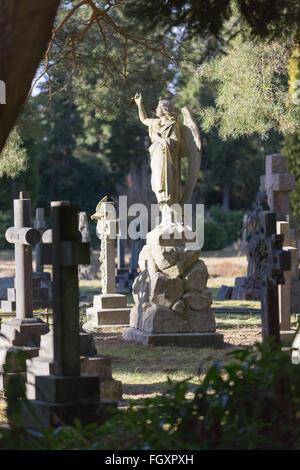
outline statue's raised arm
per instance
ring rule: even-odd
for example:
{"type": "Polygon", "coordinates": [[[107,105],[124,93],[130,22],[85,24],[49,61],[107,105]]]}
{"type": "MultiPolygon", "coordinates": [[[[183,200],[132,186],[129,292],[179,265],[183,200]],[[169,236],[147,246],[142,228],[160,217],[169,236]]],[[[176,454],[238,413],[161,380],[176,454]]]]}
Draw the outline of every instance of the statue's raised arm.
{"type": "Polygon", "coordinates": [[[137,92],[134,97],[134,100],[138,108],[139,118],[142,123],[147,126],[151,125],[150,124],[150,120],[147,117],[144,107],[141,93],[139,93],[137,92]]]}

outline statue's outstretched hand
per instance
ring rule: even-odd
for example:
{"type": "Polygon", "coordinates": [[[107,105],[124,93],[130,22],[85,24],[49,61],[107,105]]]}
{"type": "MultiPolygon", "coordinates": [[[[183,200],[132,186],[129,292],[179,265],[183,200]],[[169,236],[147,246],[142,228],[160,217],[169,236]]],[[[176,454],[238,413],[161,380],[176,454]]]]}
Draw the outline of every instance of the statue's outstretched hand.
{"type": "Polygon", "coordinates": [[[142,97],[141,93],[137,92],[136,91],[134,98],[135,103],[138,105],[140,105],[142,101],[142,97]]]}

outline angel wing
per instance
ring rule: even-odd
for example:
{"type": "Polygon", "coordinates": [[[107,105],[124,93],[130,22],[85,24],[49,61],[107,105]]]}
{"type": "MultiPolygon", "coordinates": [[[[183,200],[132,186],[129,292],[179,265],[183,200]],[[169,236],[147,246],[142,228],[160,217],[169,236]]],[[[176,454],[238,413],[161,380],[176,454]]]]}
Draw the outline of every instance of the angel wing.
{"type": "Polygon", "coordinates": [[[184,121],[183,125],[181,127],[181,157],[188,157],[188,170],[185,185],[183,191],[183,195],[181,200],[181,204],[188,203],[191,197],[197,181],[201,164],[201,138],[198,126],[195,120],[187,107],[181,109],[183,115],[184,121]]]}
{"type": "Polygon", "coordinates": [[[100,218],[99,217],[100,210],[102,203],[107,202],[108,197],[107,196],[107,195],[103,197],[97,205],[96,208],[96,212],[91,217],[92,220],[100,218]]]}

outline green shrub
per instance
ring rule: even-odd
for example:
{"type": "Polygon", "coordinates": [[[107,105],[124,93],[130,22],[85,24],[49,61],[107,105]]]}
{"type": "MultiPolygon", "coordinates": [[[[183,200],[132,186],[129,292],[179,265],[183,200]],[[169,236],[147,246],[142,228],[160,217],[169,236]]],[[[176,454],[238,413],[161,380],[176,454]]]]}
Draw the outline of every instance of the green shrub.
{"type": "Polygon", "coordinates": [[[231,244],[239,238],[237,237],[241,237],[241,233],[239,234],[240,230],[242,229],[243,219],[244,214],[249,212],[242,210],[232,210],[224,211],[220,205],[210,207],[210,216],[216,221],[221,224],[224,229],[226,233],[227,239],[227,245],[231,244]]]}
{"type": "MultiPolygon", "coordinates": [[[[26,433],[19,434],[18,448],[35,449],[94,449],[137,450],[141,449],[162,450],[193,449],[248,449],[300,449],[300,365],[292,365],[290,357],[270,342],[263,345],[257,343],[255,351],[241,350],[229,354],[227,363],[219,362],[210,367],[192,399],[187,399],[188,380],[176,383],[169,380],[170,389],[161,396],[145,400],[144,405],[137,407],[132,405],[126,410],[115,411],[113,416],[101,426],[93,423],[83,428],[78,420],[73,427],[64,427],[44,432],[38,437],[31,437],[30,442],[26,437],[26,433]]],[[[12,448],[11,430],[1,430],[0,449],[12,448]]]]}
{"type": "Polygon", "coordinates": [[[222,225],[212,219],[204,219],[204,241],[203,250],[218,250],[224,248],[227,244],[227,236],[225,231],[222,225]]]}

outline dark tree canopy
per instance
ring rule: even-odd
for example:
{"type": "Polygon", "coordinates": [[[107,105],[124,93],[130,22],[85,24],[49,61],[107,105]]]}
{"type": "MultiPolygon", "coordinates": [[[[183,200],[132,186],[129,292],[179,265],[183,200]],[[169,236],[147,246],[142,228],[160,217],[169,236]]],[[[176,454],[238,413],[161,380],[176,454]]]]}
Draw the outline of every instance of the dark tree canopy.
{"type": "Polygon", "coordinates": [[[212,36],[218,39],[221,37],[221,31],[225,21],[231,17],[233,12],[233,3],[239,11],[242,20],[249,26],[252,34],[257,37],[271,39],[293,34],[299,32],[300,18],[300,2],[297,0],[237,0],[233,2],[229,0],[150,0],[128,0],[126,8],[128,16],[134,16],[145,22],[145,28],[152,28],[158,26],[163,26],[167,29],[174,27],[184,27],[187,35],[193,37],[197,36],[204,37],[212,36]]]}

